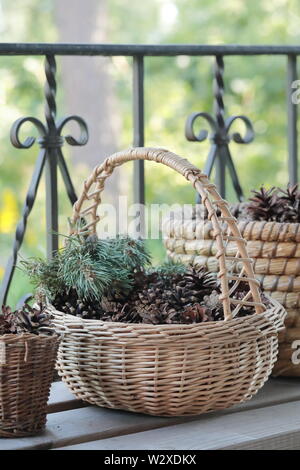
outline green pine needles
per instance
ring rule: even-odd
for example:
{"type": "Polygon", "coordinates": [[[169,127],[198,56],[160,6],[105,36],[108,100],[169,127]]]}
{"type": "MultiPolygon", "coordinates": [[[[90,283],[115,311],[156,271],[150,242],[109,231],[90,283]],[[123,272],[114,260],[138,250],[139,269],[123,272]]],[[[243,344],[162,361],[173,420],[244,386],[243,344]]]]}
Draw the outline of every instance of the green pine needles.
{"type": "Polygon", "coordinates": [[[171,277],[177,275],[184,274],[187,270],[187,266],[179,262],[169,259],[162,264],[162,265],[152,268],[150,272],[155,272],[163,279],[171,277]]]}
{"type": "Polygon", "coordinates": [[[150,263],[150,256],[146,250],[143,241],[121,236],[114,239],[98,239],[94,237],[85,237],[81,235],[73,235],[66,238],[65,247],[60,250],[52,261],[44,261],[40,259],[31,259],[21,262],[29,277],[39,292],[43,292],[51,300],[60,292],[75,290],[79,298],[89,301],[99,301],[107,292],[126,293],[134,287],[134,279],[139,271],[143,272],[150,263]]]}
{"type": "Polygon", "coordinates": [[[59,257],[57,255],[52,261],[46,261],[40,258],[30,258],[26,260],[22,260],[21,264],[24,270],[27,274],[32,283],[36,288],[41,298],[47,297],[51,300],[61,289],[62,284],[58,276],[59,261],[59,257]]]}

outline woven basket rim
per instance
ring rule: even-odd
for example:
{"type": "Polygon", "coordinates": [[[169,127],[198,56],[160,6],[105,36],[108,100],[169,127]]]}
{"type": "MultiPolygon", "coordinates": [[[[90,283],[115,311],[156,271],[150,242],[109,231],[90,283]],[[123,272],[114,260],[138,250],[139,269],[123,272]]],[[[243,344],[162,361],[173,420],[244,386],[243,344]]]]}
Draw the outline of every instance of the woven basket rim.
{"type": "Polygon", "coordinates": [[[72,323],[91,325],[102,325],[108,328],[110,326],[125,329],[132,328],[138,330],[151,330],[156,331],[159,329],[165,331],[177,329],[187,330],[191,328],[196,329],[203,329],[211,326],[231,325],[241,323],[250,319],[259,319],[269,314],[272,309],[277,308],[283,309],[281,304],[275,299],[265,294],[265,296],[271,304],[267,309],[259,314],[255,313],[243,317],[239,317],[226,320],[192,323],[187,323],[159,324],[139,323],[119,322],[105,321],[98,319],[85,319],[69,314],[60,311],[50,304],[48,306],[49,312],[53,314],[57,313],[63,316],[68,321],[68,320],[72,323]]]}
{"type": "MultiPolygon", "coordinates": [[[[238,224],[242,223],[246,224],[245,225],[249,223],[254,224],[266,225],[267,224],[277,224],[283,226],[290,225],[288,226],[296,227],[300,225],[300,222],[284,222],[274,221],[256,220],[252,220],[245,218],[238,218],[240,217],[236,218],[238,224]]],[[[181,218],[183,217],[179,215],[182,214],[182,209],[178,209],[177,211],[171,211],[169,215],[173,214],[172,215],[172,218],[167,215],[165,217],[166,221],[171,220],[173,218],[177,220],[183,219],[181,218]],[[176,215],[178,215],[178,219],[176,217],[176,215]]],[[[185,216],[184,220],[182,220],[183,222],[187,220],[193,220],[197,221],[197,217],[194,217],[192,214],[190,217],[186,216],[185,216]]],[[[231,209],[236,206],[242,206],[246,204],[247,203],[243,202],[241,203],[232,204],[231,203],[230,208],[231,209]]],[[[199,219],[205,223],[211,223],[209,219],[205,218],[201,218],[199,219]]],[[[194,204],[194,208],[195,207],[200,204],[194,204]]]]}
{"type": "Polygon", "coordinates": [[[289,226],[296,227],[300,225],[300,222],[287,222],[269,221],[262,221],[250,220],[242,218],[238,218],[237,220],[238,224],[243,223],[245,223],[245,225],[249,223],[254,224],[259,224],[263,225],[270,224],[276,224],[282,226],[289,226]]]}
{"type": "Polygon", "coordinates": [[[7,333],[3,335],[0,335],[0,342],[4,341],[7,342],[15,342],[24,340],[45,341],[45,342],[49,341],[49,342],[54,339],[59,339],[60,335],[60,334],[55,331],[52,335],[39,334],[39,335],[31,333],[20,333],[22,334],[7,333]]]}

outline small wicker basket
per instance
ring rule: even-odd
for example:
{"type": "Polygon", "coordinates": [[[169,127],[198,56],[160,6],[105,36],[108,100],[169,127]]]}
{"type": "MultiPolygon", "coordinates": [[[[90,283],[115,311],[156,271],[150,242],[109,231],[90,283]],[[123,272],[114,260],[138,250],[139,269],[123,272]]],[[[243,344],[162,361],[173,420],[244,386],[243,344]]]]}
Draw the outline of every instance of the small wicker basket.
{"type": "Polygon", "coordinates": [[[0,437],[18,437],[35,435],[44,429],[46,421],[46,409],[51,383],[53,379],[56,358],[59,339],[57,335],[48,336],[25,333],[21,335],[7,334],[0,337],[0,437]]]}
{"type": "Polygon", "coordinates": [[[57,330],[63,334],[58,354],[58,370],[63,380],[78,398],[100,406],[163,416],[179,415],[193,415],[217,409],[222,409],[251,398],[265,382],[271,373],[278,351],[278,331],[282,328],[285,311],[277,301],[273,300],[267,310],[261,302],[258,283],[254,278],[251,261],[248,257],[244,241],[241,237],[234,218],[230,214],[227,203],[218,194],[215,187],[201,171],[184,159],[164,149],[136,148],[114,154],[97,167],[85,182],[82,194],[74,206],[72,222],[73,231],[77,220],[85,219],[86,223],[80,230],[96,234],[96,228],[99,218],[97,211],[106,179],[111,175],[115,167],[132,160],[148,160],[167,165],[190,181],[200,194],[211,221],[218,250],[216,254],[219,264],[219,275],[222,291],[222,299],[225,321],[182,325],[161,325],[121,323],[84,319],[62,313],[50,307],[57,330]],[[228,238],[236,240],[239,252],[232,258],[225,255],[224,236],[220,229],[220,220],[228,223],[228,238]],[[241,281],[248,283],[249,291],[242,300],[234,299],[234,291],[241,281]],[[242,305],[251,305],[255,313],[249,317],[235,318],[242,305]],[[242,265],[241,271],[234,275],[229,273],[226,267],[228,261],[242,265]],[[215,206],[221,210],[222,218],[217,217],[215,206]],[[233,288],[227,283],[235,280],[233,288]]]}
{"type": "MultiPolygon", "coordinates": [[[[247,242],[247,252],[253,260],[253,270],[262,290],[283,305],[288,313],[285,322],[285,330],[279,334],[279,356],[273,371],[273,375],[290,376],[300,376],[300,364],[293,363],[294,347],[295,341],[300,341],[300,223],[286,223],[239,220],[238,226],[242,236],[247,242]]],[[[165,244],[168,254],[172,259],[197,265],[204,265],[213,273],[218,271],[216,256],[217,248],[213,235],[213,228],[211,222],[190,217],[178,218],[169,219],[165,225],[165,244]]],[[[235,256],[237,249],[237,243],[233,240],[227,244],[225,253],[229,256],[235,256]]],[[[227,227],[224,223],[221,231],[226,232],[227,227]]],[[[240,208],[244,205],[239,203],[240,208]]]]}

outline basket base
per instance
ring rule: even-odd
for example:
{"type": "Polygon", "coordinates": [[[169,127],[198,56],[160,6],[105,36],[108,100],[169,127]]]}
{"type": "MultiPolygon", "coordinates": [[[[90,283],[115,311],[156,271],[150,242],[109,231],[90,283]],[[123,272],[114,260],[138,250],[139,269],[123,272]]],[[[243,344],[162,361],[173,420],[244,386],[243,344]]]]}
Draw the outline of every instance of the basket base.
{"type": "MultiPolygon", "coordinates": [[[[12,429],[0,429],[0,438],[10,438],[29,437],[39,435],[45,432],[45,428],[46,428],[45,424],[35,429],[20,429],[16,428],[12,429]]],[[[0,425],[1,427],[1,422],[0,425]]]]}
{"type": "MultiPolygon", "coordinates": [[[[128,405],[121,403],[110,403],[106,397],[100,398],[99,394],[91,393],[82,393],[74,388],[66,376],[64,378],[64,372],[58,368],[58,372],[63,381],[74,396],[80,400],[95,406],[108,409],[120,410],[144,415],[160,417],[177,417],[198,416],[202,414],[223,410],[250,400],[257,393],[258,389],[249,392],[249,388],[242,390],[239,396],[231,399],[227,398],[226,402],[224,402],[224,398],[218,402],[209,404],[203,401],[200,406],[195,406],[195,402],[193,400],[187,405],[178,407],[178,409],[169,407],[165,405],[164,406],[157,403],[155,407],[153,405],[153,401],[148,404],[148,407],[144,402],[144,406],[136,406],[136,401],[134,396],[128,396],[128,405]],[[167,412],[161,411],[167,408],[167,412]]],[[[265,380],[261,380],[259,388],[261,388],[267,380],[267,377],[265,380]]]]}

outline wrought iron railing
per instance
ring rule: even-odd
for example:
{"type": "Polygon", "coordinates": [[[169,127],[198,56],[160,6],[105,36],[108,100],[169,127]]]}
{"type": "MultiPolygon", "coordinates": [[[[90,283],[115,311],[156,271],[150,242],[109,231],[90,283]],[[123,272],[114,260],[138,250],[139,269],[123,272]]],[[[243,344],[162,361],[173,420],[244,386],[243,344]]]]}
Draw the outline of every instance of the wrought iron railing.
{"type": "MultiPolygon", "coordinates": [[[[224,92],[224,61],[226,56],[280,55],[287,57],[287,82],[286,86],[288,134],[288,161],[289,179],[291,183],[297,182],[298,163],[297,152],[297,107],[291,98],[293,91],[292,85],[297,79],[297,57],[300,53],[300,46],[244,46],[238,45],[216,46],[188,45],[120,45],[98,44],[2,44],[0,46],[0,55],[4,56],[34,55],[45,56],[45,123],[34,117],[25,117],[15,121],[11,131],[11,142],[16,148],[25,149],[31,147],[36,140],[31,136],[21,142],[19,136],[20,127],[26,122],[31,122],[36,128],[39,134],[37,141],[40,146],[40,150],[24,204],[21,217],[16,230],[11,257],[8,261],[0,293],[0,304],[5,303],[26,229],[27,221],[34,204],[42,173],[46,172],[46,214],[47,254],[49,258],[58,248],[58,205],[57,170],[61,172],[68,196],[72,204],[76,201],[76,194],[67,168],[62,149],[65,142],[71,145],[82,146],[88,142],[88,132],[87,125],[81,117],[73,115],[56,121],[56,65],[55,56],[131,56],[133,60],[133,146],[144,146],[144,61],[146,57],[171,56],[211,56],[215,58],[214,79],[213,85],[214,103],[213,115],[206,112],[194,113],[187,117],[185,133],[188,140],[201,142],[207,138],[212,142],[204,170],[209,176],[214,166],[216,171],[216,183],[222,196],[225,197],[225,169],[228,168],[238,199],[243,200],[243,193],[232,159],[229,145],[231,140],[241,144],[246,144],[252,141],[254,134],[250,120],[242,115],[226,117],[223,98],[224,92]],[[62,135],[64,125],[70,121],[75,121],[80,125],[81,134],[79,138],[62,135]],[[204,130],[195,135],[194,122],[200,119],[206,120],[211,128],[211,134],[204,130]],[[242,120],[247,128],[244,136],[237,132],[230,134],[231,125],[238,119],[242,120]]],[[[136,161],[134,165],[135,191],[134,202],[145,203],[144,161],[136,161]]]]}

